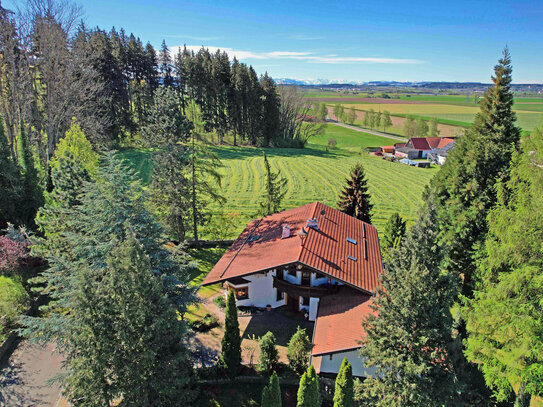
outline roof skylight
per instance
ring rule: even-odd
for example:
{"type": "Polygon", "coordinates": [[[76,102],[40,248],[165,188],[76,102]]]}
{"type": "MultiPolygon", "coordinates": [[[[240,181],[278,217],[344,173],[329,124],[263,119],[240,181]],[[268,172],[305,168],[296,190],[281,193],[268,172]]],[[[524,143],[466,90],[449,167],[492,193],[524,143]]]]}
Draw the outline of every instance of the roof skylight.
{"type": "Polygon", "coordinates": [[[346,240],[350,243],[351,243],[355,245],[357,245],[357,241],[355,239],[348,237],[347,238],[346,240]]]}

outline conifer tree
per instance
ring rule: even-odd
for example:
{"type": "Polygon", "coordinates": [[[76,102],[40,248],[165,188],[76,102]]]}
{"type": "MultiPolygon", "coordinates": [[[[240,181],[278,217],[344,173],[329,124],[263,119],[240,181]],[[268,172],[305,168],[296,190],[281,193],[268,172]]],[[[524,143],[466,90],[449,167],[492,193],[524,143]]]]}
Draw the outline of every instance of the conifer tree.
{"type": "Polygon", "coordinates": [[[398,212],[394,212],[390,217],[385,225],[384,230],[381,247],[385,249],[395,248],[400,246],[398,240],[401,240],[405,236],[406,230],[406,221],[402,219],[398,212]]]}
{"type": "Polygon", "coordinates": [[[99,156],[93,149],[91,144],[86,137],[80,125],[74,117],[71,124],[71,125],[63,138],[58,143],[54,154],[50,161],[50,166],[52,170],[58,167],[58,163],[60,158],[65,156],[69,153],[75,161],[79,162],[88,173],[92,175],[96,173],[98,168],[99,156]]]}
{"type": "Polygon", "coordinates": [[[456,285],[455,275],[441,273],[440,266],[443,254],[436,243],[438,234],[434,204],[430,200],[424,211],[420,213],[418,221],[410,230],[399,251],[393,252],[393,261],[382,275],[374,303],[376,314],[368,316],[363,325],[367,335],[363,340],[361,354],[367,367],[374,367],[378,370],[371,378],[367,378],[364,383],[369,404],[377,406],[442,406],[451,404],[459,389],[452,354],[457,348],[458,344],[452,336],[452,317],[450,311],[455,299],[456,285]]]}
{"type": "Polygon", "coordinates": [[[339,198],[338,207],[341,211],[347,214],[365,222],[371,223],[371,211],[373,207],[368,189],[367,182],[364,170],[361,164],[357,163],[351,170],[350,179],[346,179],[347,185],[341,193],[339,198]]]}
{"type": "Polygon", "coordinates": [[[297,396],[297,407],[319,407],[321,404],[321,399],[319,391],[319,385],[317,375],[312,364],[307,370],[301,377],[298,391],[297,396]]]}
{"type": "Polygon", "coordinates": [[[290,367],[300,376],[307,368],[309,360],[309,355],[311,348],[311,343],[305,329],[301,329],[298,325],[296,332],[294,333],[289,341],[287,351],[287,358],[288,358],[290,367]]]}
{"type": "Polygon", "coordinates": [[[268,331],[260,340],[260,348],[259,369],[261,372],[265,372],[269,373],[275,368],[278,362],[278,351],[276,345],[276,340],[275,336],[272,332],[268,331]]]}
{"type": "Polygon", "coordinates": [[[287,190],[286,191],[287,180],[281,176],[280,171],[274,172],[271,169],[266,153],[263,154],[264,159],[265,175],[265,186],[264,195],[261,200],[260,205],[261,208],[260,213],[263,217],[280,211],[282,201],[286,194],[287,190]]]}
{"type": "Polygon", "coordinates": [[[516,116],[513,110],[513,94],[511,90],[512,69],[509,51],[505,49],[502,57],[494,68],[493,85],[486,92],[481,102],[481,110],[476,116],[473,126],[467,130],[466,134],[458,139],[449,154],[446,162],[431,183],[430,189],[436,198],[437,215],[441,231],[440,243],[448,248],[445,267],[450,271],[462,276],[463,284],[462,293],[470,298],[477,278],[475,274],[479,248],[483,245],[487,230],[486,216],[496,201],[496,181],[501,177],[507,177],[512,153],[517,147],[521,131],[515,126],[516,116]]]}
{"type": "MultiPolygon", "coordinates": [[[[42,293],[49,295],[51,301],[42,307],[43,317],[24,317],[25,333],[40,341],[54,340],[66,355],[69,368],[66,379],[70,400],[85,400],[85,406],[107,406],[122,397],[131,399],[131,405],[161,405],[190,404],[192,398],[190,388],[191,367],[183,340],[185,325],[177,319],[177,312],[183,314],[193,299],[191,292],[187,287],[187,269],[184,260],[164,247],[163,231],[145,208],[145,196],[135,175],[112,153],[107,153],[94,180],[83,180],[80,191],[65,190],[58,181],[54,180],[56,191],[43,210],[48,215],[39,222],[46,229],[46,239],[53,237],[56,245],[38,240],[34,248],[47,258],[49,266],[37,279],[38,287],[42,293]],[[135,267],[131,262],[140,258],[135,267]]],[[[65,160],[70,161],[70,155],[59,159],[59,167],[66,170],[65,160]]],[[[60,176],[61,172],[55,171],[52,176],[60,176]]],[[[74,180],[74,186],[81,181],[74,180]]]]}
{"type": "Polygon", "coordinates": [[[543,396],[543,338],[540,334],[543,330],[542,300],[543,296],[543,261],[540,255],[543,244],[543,195],[543,135],[537,130],[522,142],[522,153],[514,154],[510,179],[498,183],[498,203],[489,215],[489,229],[485,245],[485,256],[480,264],[481,284],[474,294],[474,298],[468,301],[465,311],[467,322],[466,356],[473,362],[477,364],[483,373],[487,384],[492,388],[498,401],[506,401],[516,391],[515,407],[529,407],[531,396],[543,396]]]}
{"type": "Polygon", "coordinates": [[[354,385],[352,373],[352,366],[345,357],[341,365],[338,375],[335,382],[335,388],[333,402],[334,400],[334,407],[352,407],[354,404],[354,385]]]}
{"type": "Polygon", "coordinates": [[[262,89],[262,106],[263,110],[262,113],[261,130],[262,146],[270,146],[272,143],[278,136],[280,132],[280,100],[275,83],[271,77],[266,73],[260,80],[260,85],[262,89]]]}
{"type": "Polygon", "coordinates": [[[238,317],[234,291],[230,290],[228,294],[225,312],[225,330],[223,338],[221,342],[222,351],[221,354],[221,362],[231,378],[234,378],[237,374],[241,361],[241,340],[238,321],[238,317]]]}
{"type": "Polygon", "coordinates": [[[280,390],[279,379],[276,372],[272,372],[274,373],[271,375],[269,384],[265,386],[263,390],[262,397],[261,407],[282,407],[281,388],[280,390]]]}

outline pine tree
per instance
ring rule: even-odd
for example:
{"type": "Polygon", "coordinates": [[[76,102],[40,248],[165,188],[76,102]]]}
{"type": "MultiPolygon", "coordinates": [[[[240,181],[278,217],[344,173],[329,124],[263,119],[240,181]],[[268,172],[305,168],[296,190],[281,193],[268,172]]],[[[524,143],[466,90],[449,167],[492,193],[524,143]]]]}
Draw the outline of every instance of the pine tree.
{"type": "Polygon", "coordinates": [[[493,79],[494,85],[488,89],[481,103],[481,109],[475,118],[474,125],[468,129],[465,135],[456,140],[455,147],[451,150],[445,164],[431,182],[431,193],[435,195],[441,234],[440,243],[448,248],[446,267],[449,271],[462,276],[463,282],[462,293],[470,298],[477,278],[475,274],[479,248],[483,245],[487,230],[486,216],[496,201],[496,180],[502,177],[507,177],[512,153],[517,147],[521,130],[515,126],[516,115],[513,111],[513,94],[511,90],[512,71],[510,55],[507,49],[495,67],[493,79]]]}
{"type": "Polygon", "coordinates": [[[260,85],[262,88],[263,97],[262,104],[263,109],[262,114],[261,129],[262,137],[262,146],[270,146],[279,137],[280,131],[280,100],[275,83],[272,78],[267,75],[267,73],[260,79],[260,85]]]}
{"type": "Polygon", "coordinates": [[[381,248],[384,262],[387,264],[391,261],[390,255],[391,249],[397,249],[400,247],[402,239],[403,239],[406,233],[406,221],[402,219],[400,215],[396,212],[394,212],[385,224],[383,237],[381,241],[381,248]]]}
{"type": "MultiPolygon", "coordinates": [[[[39,290],[52,300],[42,308],[43,316],[24,318],[26,334],[39,341],[54,340],[65,354],[69,368],[66,378],[70,398],[80,400],[84,395],[85,405],[92,406],[109,405],[121,396],[133,398],[132,405],[168,405],[191,402],[190,379],[191,368],[184,343],[184,324],[178,321],[177,312],[183,314],[192,300],[192,295],[186,284],[188,275],[185,261],[164,247],[163,231],[145,208],[145,196],[135,175],[112,153],[107,153],[94,180],[84,180],[79,193],[67,191],[55,179],[55,196],[44,207],[49,216],[39,223],[45,227],[47,240],[51,235],[59,245],[38,241],[34,248],[47,258],[49,266],[37,280],[39,290]],[[124,246],[133,237],[139,248],[124,246]],[[131,262],[136,258],[144,259],[135,270],[131,262]],[[145,314],[139,315],[130,314],[137,309],[145,314]],[[133,284],[125,290],[122,284],[133,284]],[[118,258],[124,259],[121,263],[114,262],[118,258]],[[122,306],[131,300],[133,305],[122,306]],[[146,291],[137,295],[136,290],[146,291]],[[133,250],[143,255],[135,255],[133,250]]],[[[69,155],[59,160],[59,169],[69,169],[63,162],[70,159],[69,155]]],[[[58,170],[53,175],[62,175],[58,170]]]]}
{"type": "Polygon", "coordinates": [[[261,407],[282,407],[281,391],[279,383],[279,379],[275,371],[270,377],[270,381],[268,385],[263,388],[261,407]]]}
{"type": "Polygon", "coordinates": [[[172,60],[169,50],[166,44],[165,40],[163,40],[160,51],[159,56],[159,71],[162,77],[162,82],[165,87],[173,87],[174,85],[173,75],[172,60]]]}
{"type": "Polygon", "coordinates": [[[275,369],[278,362],[278,351],[276,345],[276,338],[272,332],[268,331],[260,340],[260,352],[259,365],[258,367],[260,371],[268,373],[275,369]]]}
{"type": "Polygon", "coordinates": [[[488,214],[489,229],[485,245],[485,256],[480,264],[481,286],[475,291],[473,300],[469,300],[465,309],[468,334],[466,352],[467,357],[479,366],[498,401],[506,401],[515,390],[516,394],[515,406],[529,406],[531,396],[543,396],[543,337],[538,333],[543,332],[542,300],[543,296],[543,261],[540,255],[543,242],[543,198],[541,192],[543,188],[543,135],[537,129],[531,136],[523,140],[522,153],[513,155],[511,177],[500,182],[497,187],[498,195],[497,206],[488,214]]]}
{"type": "Polygon", "coordinates": [[[81,328],[71,344],[78,349],[78,354],[71,362],[73,373],[68,380],[68,390],[71,400],[82,400],[95,391],[108,394],[109,401],[122,396],[123,403],[136,406],[162,406],[181,405],[192,401],[194,394],[188,387],[191,382],[191,367],[187,352],[182,343],[185,330],[168,298],[164,295],[160,280],[153,273],[150,260],[143,247],[127,226],[125,241],[114,241],[114,246],[107,258],[105,269],[101,273],[84,267],[78,276],[79,282],[85,289],[80,292],[74,303],[74,312],[77,312],[81,328]]]}
{"type": "Polygon", "coordinates": [[[287,190],[286,191],[287,180],[281,176],[280,171],[273,172],[268,161],[266,153],[264,153],[265,181],[264,179],[265,187],[264,195],[260,203],[261,208],[260,213],[263,217],[280,211],[282,201],[286,194],[287,190]]]}
{"type": "Polygon", "coordinates": [[[335,382],[335,388],[333,402],[334,400],[334,407],[352,407],[354,404],[354,385],[352,373],[352,366],[345,357],[341,365],[338,375],[335,382]]]}
{"type": "Polygon", "coordinates": [[[319,390],[319,385],[315,370],[312,364],[307,370],[301,377],[298,391],[297,396],[297,407],[319,407],[321,404],[321,400],[319,390]]]}
{"type": "Polygon", "coordinates": [[[309,360],[309,356],[311,349],[311,343],[306,333],[305,329],[301,329],[298,325],[296,332],[294,333],[289,341],[287,351],[287,357],[289,361],[289,365],[298,375],[302,375],[307,368],[309,360]]]}
{"type": "Polygon", "coordinates": [[[241,340],[239,328],[237,310],[234,291],[230,290],[228,294],[227,302],[225,312],[225,330],[223,338],[221,342],[222,351],[221,354],[221,362],[231,378],[234,378],[237,374],[241,361],[241,340]]]}
{"type": "Polygon", "coordinates": [[[181,102],[178,95],[173,89],[162,87],[155,92],[152,106],[146,110],[146,123],[142,130],[142,137],[147,145],[153,147],[162,147],[182,142],[187,142],[194,127],[192,123],[182,114],[181,106],[181,102]]]}
{"type": "Polygon", "coordinates": [[[166,227],[169,236],[173,239],[181,242],[185,240],[187,232],[191,229],[192,225],[191,219],[190,168],[190,153],[186,147],[182,145],[175,144],[155,153],[153,158],[152,181],[150,187],[150,200],[155,211],[162,224],[166,227]]]}
{"type": "Polygon", "coordinates": [[[369,404],[377,406],[439,406],[451,404],[459,389],[452,356],[458,345],[452,335],[452,317],[450,311],[456,296],[456,280],[453,275],[442,274],[440,266],[443,255],[440,248],[436,243],[438,235],[434,203],[429,201],[426,208],[420,213],[418,221],[410,230],[400,249],[393,254],[393,261],[382,276],[374,301],[374,308],[377,314],[368,316],[363,325],[367,334],[360,352],[367,367],[375,367],[377,371],[373,377],[366,379],[364,383],[369,404]]]}
{"type": "Polygon", "coordinates": [[[371,211],[373,207],[366,180],[364,170],[361,164],[357,163],[351,170],[350,179],[346,179],[347,185],[341,193],[339,198],[338,207],[341,211],[347,214],[365,222],[371,223],[371,211]]]}

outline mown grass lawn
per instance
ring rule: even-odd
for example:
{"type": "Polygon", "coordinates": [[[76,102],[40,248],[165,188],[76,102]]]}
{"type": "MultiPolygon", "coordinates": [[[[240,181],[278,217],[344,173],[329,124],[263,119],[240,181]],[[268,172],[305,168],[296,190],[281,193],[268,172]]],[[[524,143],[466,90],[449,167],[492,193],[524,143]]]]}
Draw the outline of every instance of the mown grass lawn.
{"type": "MultiPolygon", "coordinates": [[[[240,213],[239,227],[231,232],[234,238],[256,214],[264,185],[264,168],[262,154],[266,152],[271,166],[274,171],[280,170],[283,177],[287,179],[288,190],[281,207],[286,209],[317,201],[321,201],[335,208],[340,193],[351,168],[358,162],[362,163],[366,171],[370,193],[374,204],[373,217],[373,224],[381,231],[387,219],[395,210],[410,221],[414,220],[421,201],[421,193],[436,172],[438,168],[422,169],[389,162],[361,151],[366,147],[394,144],[394,140],[360,132],[329,124],[325,135],[313,139],[305,149],[261,148],[225,146],[214,146],[214,150],[222,162],[221,172],[223,179],[220,189],[227,202],[222,209],[216,204],[210,205],[210,211],[216,212],[221,210],[240,213]],[[337,142],[337,148],[326,151],[329,138],[334,138],[337,142]]],[[[138,172],[145,184],[150,181],[149,150],[124,150],[120,152],[138,172]]]]}

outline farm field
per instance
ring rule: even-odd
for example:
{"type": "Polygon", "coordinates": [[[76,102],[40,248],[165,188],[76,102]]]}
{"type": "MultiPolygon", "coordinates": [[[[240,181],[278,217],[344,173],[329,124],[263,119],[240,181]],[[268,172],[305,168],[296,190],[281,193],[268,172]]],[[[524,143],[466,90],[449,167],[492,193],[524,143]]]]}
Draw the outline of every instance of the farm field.
{"type": "MultiPolygon", "coordinates": [[[[443,103],[415,102],[411,100],[404,103],[395,99],[388,100],[382,99],[375,99],[377,103],[369,102],[368,99],[362,99],[363,103],[356,103],[351,100],[344,102],[340,102],[347,108],[354,108],[360,111],[366,111],[370,109],[377,111],[382,111],[387,110],[393,115],[397,115],[401,116],[412,115],[416,117],[421,117],[427,120],[432,117],[439,119],[445,124],[450,124],[464,126],[470,125],[479,111],[479,106],[472,103],[456,104],[458,103],[443,103]]],[[[530,131],[541,124],[543,115],[543,104],[530,102],[526,103],[518,101],[515,105],[515,110],[518,118],[517,123],[523,130],[530,131]]],[[[335,101],[334,103],[330,103],[329,107],[339,102],[335,101]]]]}
{"type": "MultiPolygon", "coordinates": [[[[332,206],[336,206],[337,198],[353,165],[358,162],[362,163],[366,171],[370,193],[374,204],[373,224],[381,231],[388,217],[396,211],[412,222],[415,218],[417,209],[421,202],[421,193],[438,169],[434,168],[426,169],[411,167],[397,163],[392,163],[362,152],[364,147],[394,144],[393,140],[347,129],[334,125],[329,125],[325,135],[315,139],[304,149],[255,148],[249,147],[217,146],[213,149],[222,161],[223,166],[220,170],[223,176],[221,191],[227,201],[222,210],[227,212],[240,212],[239,230],[233,231],[234,235],[241,231],[248,220],[254,218],[263,189],[264,169],[262,154],[266,152],[273,171],[280,170],[283,177],[288,180],[288,190],[282,205],[286,209],[309,203],[318,200],[332,206]],[[329,138],[335,138],[338,147],[327,152],[326,148],[329,138]]],[[[144,183],[149,183],[149,164],[150,152],[146,150],[125,150],[120,153],[138,170],[144,183]]],[[[221,211],[219,205],[213,205],[209,208],[213,211],[221,211]]]]}

